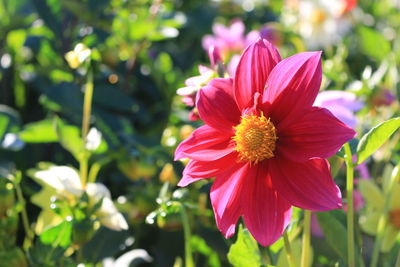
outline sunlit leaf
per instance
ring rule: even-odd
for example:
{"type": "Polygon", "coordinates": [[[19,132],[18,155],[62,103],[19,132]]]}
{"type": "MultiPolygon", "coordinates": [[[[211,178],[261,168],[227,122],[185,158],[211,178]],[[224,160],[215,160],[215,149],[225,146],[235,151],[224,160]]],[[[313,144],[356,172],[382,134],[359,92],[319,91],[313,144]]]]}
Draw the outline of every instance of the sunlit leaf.
{"type": "Polygon", "coordinates": [[[69,221],[65,221],[54,227],[50,228],[46,230],[40,235],[40,239],[43,244],[46,244],[51,245],[54,247],[60,246],[64,248],[68,247],[71,243],[72,225],[73,224],[69,221]]]}
{"type": "Polygon", "coordinates": [[[381,123],[373,128],[367,133],[362,137],[357,147],[357,164],[360,164],[376,151],[379,147],[385,143],[389,138],[400,126],[400,116],[386,121],[381,123]]]}
{"type": "Polygon", "coordinates": [[[42,143],[57,142],[58,140],[59,139],[55,129],[54,120],[50,119],[46,119],[36,122],[30,123],[25,125],[23,130],[19,133],[19,136],[21,140],[27,143],[42,143]]]}
{"type": "MultiPolygon", "coordinates": [[[[341,211],[335,210],[327,212],[320,212],[316,213],[317,215],[318,221],[329,245],[330,245],[333,251],[343,260],[347,261],[347,230],[344,224],[345,220],[345,215],[341,211]]],[[[360,261],[360,255],[356,245],[355,252],[355,256],[356,266],[361,267],[365,265],[360,261]]]]}
{"type": "Polygon", "coordinates": [[[391,47],[389,41],[380,33],[370,28],[364,27],[360,27],[358,31],[359,36],[361,41],[361,46],[364,52],[369,56],[378,61],[382,60],[391,52],[391,47]]]}
{"type": "Polygon", "coordinates": [[[239,225],[237,241],[230,248],[228,255],[228,259],[231,264],[235,267],[240,267],[244,266],[251,267],[258,267],[262,265],[262,260],[259,248],[257,242],[251,235],[247,229],[243,229],[243,225],[239,225]]]}

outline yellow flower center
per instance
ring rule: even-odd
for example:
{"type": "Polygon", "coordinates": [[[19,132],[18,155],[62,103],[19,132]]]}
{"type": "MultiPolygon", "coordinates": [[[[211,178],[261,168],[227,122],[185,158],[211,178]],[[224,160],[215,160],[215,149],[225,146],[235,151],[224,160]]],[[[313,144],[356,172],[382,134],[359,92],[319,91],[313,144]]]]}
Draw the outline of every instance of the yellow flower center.
{"type": "Polygon", "coordinates": [[[240,159],[253,163],[257,163],[265,159],[273,158],[277,139],[275,126],[273,124],[270,119],[261,114],[261,116],[251,115],[242,116],[241,123],[234,128],[236,131],[233,139],[236,143],[235,150],[239,152],[240,159]]]}
{"type": "Polygon", "coordinates": [[[390,211],[389,215],[391,224],[396,228],[400,229],[400,209],[396,209],[391,211],[390,211]]]}

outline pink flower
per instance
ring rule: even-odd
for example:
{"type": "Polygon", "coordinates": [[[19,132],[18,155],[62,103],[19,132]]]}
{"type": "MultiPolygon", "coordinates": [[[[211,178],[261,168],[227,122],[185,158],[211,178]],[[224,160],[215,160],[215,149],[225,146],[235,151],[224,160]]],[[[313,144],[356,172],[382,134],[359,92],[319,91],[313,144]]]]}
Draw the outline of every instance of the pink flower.
{"type": "Polygon", "coordinates": [[[190,137],[180,144],[175,153],[175,159],[190,158],[179,185],[184,186],[207,177],[216,177],[211,189],[210,195],[217,226],[227,239],[234,234],[236,223],[241,215],[247,227],[258,242],[265,246],[273,243],[280,237],[290,220],[292,206],[315,211],[325,211],[341,207],[341,193],[331,177],[329,163],[325,158],[334,155],[345,142],[354,137],[356,133],[333,116],[327,109],[312,106],[320,87],[322,73],[320,57],[321,52],[308,52],[297,54],[281,61],[280,55],[274,46],[263,39],[259,39],[246,49],[242,55],[234,78],[214,78],[198,92],[197,105],[200,117],[207,124],[193,131],[190,137]]]}
{"type": "Polygon", "coordinates": [[[234,19],[228,28],[224,25],[219,23],[215,23],[212,28],[214,35],[208,35],[204,36],[202,42],[203,47],[207,52],[211,46],[218,47],[221,53],[223,58],[226,59],[231,54],[236,52],[240,52],[249,44],[257,39],[259,35],[256,31],[252,31],[245,36],[244,34],[245,30],[245,26],[243,22],[239,19],[234,19]]]}
{"type": "Polygon", "coordinates": [[[358,111],[365,105],[361,101],[357,99],[356,95],[350,92],[346,92],[338,90],[330,90],[328,91],[320,92],[316,98],[313,106],[318,106],[326,108],[334,114],[337,118],[350,127],[355,128],[358,122],[354,112],[358,111]]]}
{"type": "MultiPolygon", "coordinates": [[[[215,71],[203,65],[199,65],[199,71],[200,75],[188,78],[185,82],[186,86],[178,89],[177,92],[178,95],[183,96],[182,102],[186,105],[190,107],[195,107],[195,101],[197,94],[198,90],[203,86],[207,84],[215,75],[215,71]]],[[[194,108],[189,115],[189,119],[194,121],[199,119],[197,113],[197,112],[194,108]]]]}

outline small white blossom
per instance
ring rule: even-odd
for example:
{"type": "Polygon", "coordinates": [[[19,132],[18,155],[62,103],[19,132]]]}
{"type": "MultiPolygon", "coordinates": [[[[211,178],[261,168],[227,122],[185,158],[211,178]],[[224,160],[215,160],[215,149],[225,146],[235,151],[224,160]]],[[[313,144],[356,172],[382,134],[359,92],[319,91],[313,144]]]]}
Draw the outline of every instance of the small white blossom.
{"type": "Polygon", "coordinates": [[[84,189],[82,184],[78,172],[73,168],[66,166],[53,166],[46,170],[38,171],[33,175],[38,179],[56,190],[59,195],[66,197],[70,197],[79,198],[85,191],[88,195],[90,204],[93,205],[102,200],[100,208],[96,211],[96,215],[102,225],[116,231],[127,230],[128,228],[128,224],[122,214],[118,211],[113,202],[109,191],[106,186],[100,183],[88,183],[84,189]]]}
{"type": "Polygon", "coordinates": [[[91,128],[86,138],[86,149],[93,151],[97,149],[100,145],[102,140],[102,135],[100,131],[95,128],[91,128]]]}

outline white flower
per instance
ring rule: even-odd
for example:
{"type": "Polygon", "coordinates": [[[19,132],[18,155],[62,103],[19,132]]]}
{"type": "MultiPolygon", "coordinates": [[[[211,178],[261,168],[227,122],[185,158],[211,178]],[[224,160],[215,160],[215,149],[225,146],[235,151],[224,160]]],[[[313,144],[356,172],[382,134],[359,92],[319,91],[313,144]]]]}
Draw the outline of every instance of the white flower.
{"type": "Polygon", "coordinates": [[[65,54],[65,58],[68,63],[72,69],[76,69],[77,68],[85,61],[89,58],[91,54],[91,50],[81,43],[78,43],[75,47],[73,51],[70,51],[65,54]]]}
{"type": "Polygon", "coordinates": [[[52,166],[45,170],[38,171],[33,175],[39,180],[56,189],[57,193],[65,197],[79,197],[83,194],[84,190],[83,190],[79,175],[73,168],[66,166],[52,166]]]}
{"type": "Polygon", "coordinates": [[[284,20],[289,27],[294,27],[303,38],[306,43],[308,48],[313,49],[324,47],[338,43],[345,34],[350,30],[352,23],[349,13],[354,6],[353,1],[339,0],[300,0],[291,2],[292,14],[284,14],[284,20]]]}
{"type": "Polygon", "coordinates": [[[95,128],[91,128],[86,138],[86,149],[93,151],[97,149],[100,145],[101,144],[102,136],[101,132],[95,128]]]}
{"type": "Polygon", "coordinates": [[[97,215],[102,225],[109,228],[117,231],[126,230],[128,229],[128,225],[125,219],[112,202],[110,193],[108,189],[102,184],[98,183],[88,183],[86,187],[86,192],[91,200],[92,199],[97,202],[103,199],[101,206],[97,212],[97,215]]]}
{"type": "Polygon", "coordinates": [[[14,151],[18,151],[22,149],[25,145],[25,143],[19,138],[17,134],[13,133],[9,133],[5,134],[0,146],[5,149],[14,151]]]}
{"type": "Polygon", "coordinates": [[[128,229],[128,225],[124,217],[117,209],[111,199],[111,195],[106,186],[100,183],[88,183],[85,189],[82,184],[78,172],[73,168],[66,166],[51,166],[47,170],[37,171],[34,175],[35,177],[49,186],[55,189],[57,193],[61,196],[69,198],[80,198],[85,191],[88,195],[90,204],[93,205],[102,200],[101,207],[96,211],[96,215],[102,225],[111,229],[118,231],[128,229]]]}

